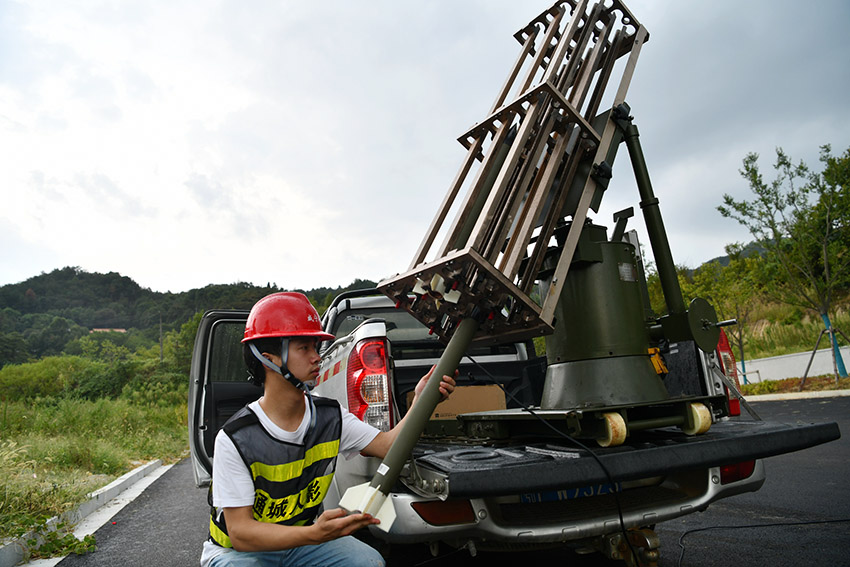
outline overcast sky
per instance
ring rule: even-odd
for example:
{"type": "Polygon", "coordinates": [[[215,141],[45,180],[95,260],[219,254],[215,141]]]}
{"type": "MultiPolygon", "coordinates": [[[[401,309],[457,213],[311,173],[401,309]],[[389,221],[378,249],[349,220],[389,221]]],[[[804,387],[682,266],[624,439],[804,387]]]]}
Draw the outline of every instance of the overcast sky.
{"type": "MultiPolygon", "coordinates": [[[[405,271],[466,151],[455,139],[485,116],[519,51],[512,34],[553,3],[549,0],[304,1],[4,1],[0,10],[0,286],[70,265],[92,272],[118,272],[153,290],[179,292],[213,283],[274,283],[287,289],[347,285],[356,277],[376,280],[405,271]]],[[[732,1],[633,0],[626,3],[651,36],[641,53],[628,96],[677,263],[692,267],[724,253],[726,243],[749,240],[738,224],[715,211],[725,192],[744,198],[750,192],[738,171],[747,152],[759,152],[763,171],[771,175],[776,146],[815,167],[820,145],[830,143],[837,154],[850,147],[850,2],[835,0],[808,4],[785,0],[732,1]]],[[[638,199],[626,157],[621,156],[597,223],[609,225],[612,211],[635,205],[638,199]]]]}

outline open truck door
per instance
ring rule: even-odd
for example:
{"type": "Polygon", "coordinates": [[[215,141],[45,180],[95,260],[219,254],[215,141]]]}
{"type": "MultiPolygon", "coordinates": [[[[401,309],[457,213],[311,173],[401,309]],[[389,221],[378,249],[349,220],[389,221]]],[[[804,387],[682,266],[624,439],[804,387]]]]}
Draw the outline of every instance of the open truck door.
{"type": "Polygon", "coordinates": [[[207,311],[202,319],[196,336],[191,367],[188,406],[189,439],[195,480],[198,486],[208,485],[211,477],[214,442],[217,432],[232,415],[244,406],[262,395],[262,390],[247,381],[247,370],[243,359],[241,341],[244,332],[248,311],[217,311],[207,311]]]}

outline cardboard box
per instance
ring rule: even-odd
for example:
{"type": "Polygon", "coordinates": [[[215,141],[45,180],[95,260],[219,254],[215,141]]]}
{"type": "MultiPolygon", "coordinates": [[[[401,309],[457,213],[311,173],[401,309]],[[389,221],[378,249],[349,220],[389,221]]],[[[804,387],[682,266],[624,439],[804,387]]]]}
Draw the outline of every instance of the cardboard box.
{"type": "MultiPolygon", "coordinates": [[[[506,401],[504,392],[497,385],[477,385],[475,386],[457,386],[448,400],[439,403],[431,416],[430,420],[454,420],[459,414],[494,410],[506,410],[506,401]]],[[[413,398],[413,392],[409,392],[406,401],[409,408],[413,398]]]]}

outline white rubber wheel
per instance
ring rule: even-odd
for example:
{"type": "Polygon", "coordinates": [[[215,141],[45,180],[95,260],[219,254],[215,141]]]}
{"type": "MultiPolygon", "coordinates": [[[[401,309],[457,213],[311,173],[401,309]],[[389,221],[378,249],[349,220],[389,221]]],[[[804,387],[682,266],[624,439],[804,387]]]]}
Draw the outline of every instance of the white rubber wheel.
{"type": "Polygon", "coordinates": [[[606,429],[606,437],[596,439],[597,443],[602,447],[611,447],[621,445],[625,440],[627,436],[627,428],[624,419],[620,413],[616,412],[610,412],[604,414],[606,429]]]}
{"type": "Polygon", "coordinates": [[[712,423],[711,414],[710,410],[703,403],[692,403],[688,405],[688,410],[692,423],[693,421],[693,427],[689,427],[686,425],[682,427],[683,432],[688,435],[697,435],[702,434],[708,431],[712,423]]]}

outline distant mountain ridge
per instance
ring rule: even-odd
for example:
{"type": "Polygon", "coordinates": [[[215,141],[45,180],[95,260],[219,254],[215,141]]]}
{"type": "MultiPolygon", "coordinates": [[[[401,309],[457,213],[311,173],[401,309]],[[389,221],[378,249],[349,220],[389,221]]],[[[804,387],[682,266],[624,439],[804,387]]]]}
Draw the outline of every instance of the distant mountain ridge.
{"type": "MultiPolygon", "coordinates": [[[[741,247],[738,253],[741,257],[747,258],[753,255],[758,255],[763,254],[766,250],[763,246],[755,242],[751,242],[741,247]]],[[[729,265],[731,257],[728,254],[723,256],[718,256],[707,261],[702,265],[718,262],[725,267],[729,265]]]]}
{"type": "MultiPolygon", "coordinates": [[[[336,295],[344,291],[376,286],[374,281],[356,278],[349,286],[323,287],[307,290],[286,290],[270,283],[264,286],[241,282],[226,284],[213,284],[179,293],[154,291],[142,287],[130,278],[115,272],[102,273],[88,272],[78,267],[65,267],[29,278],[23,282],[0,286],[0,333],[16,331],[26,334],[28,318],[49,316],[65,318],[87,329],[134,329],[142,331],[162,325],[164,329],[175,329],[198,312],[214,308],[233,309],[249,309],[261,296],[280,291],[302,291],[321,313],[336,295]]],[[[763,251],[756,243],[750,243],[740,249],[744,257],[763,251]]],[[[715,257],[706,263],[718,262],[723,266],[729,265],[730,255],[715,257]]]]}
{"type": "MultiPolygon", "coordinates": [[[[15,318],[26,320],[27,316],[48,315],[63,317],[89,329],[98,328],[148,329],[161,324],[169,330],[178,327],[198,312],[214,308],[248,309],[259,299],[267,294],[285,290],[272,284],[261,286],[242,282],[229,284],[214,284],[180,293],[158,292],[142,287],[130,278],[114,272],[104,274],[89,272],[77,267],[66,267],[32,277],[22,282],[0,286],[0,332],[10,332],[8,319],[15,318]]],[[[347,287],[298,290],[306,294],[321,311],[334,295],[346,290],[374,286],[375,282],[357,279],[347,287]]]]}

